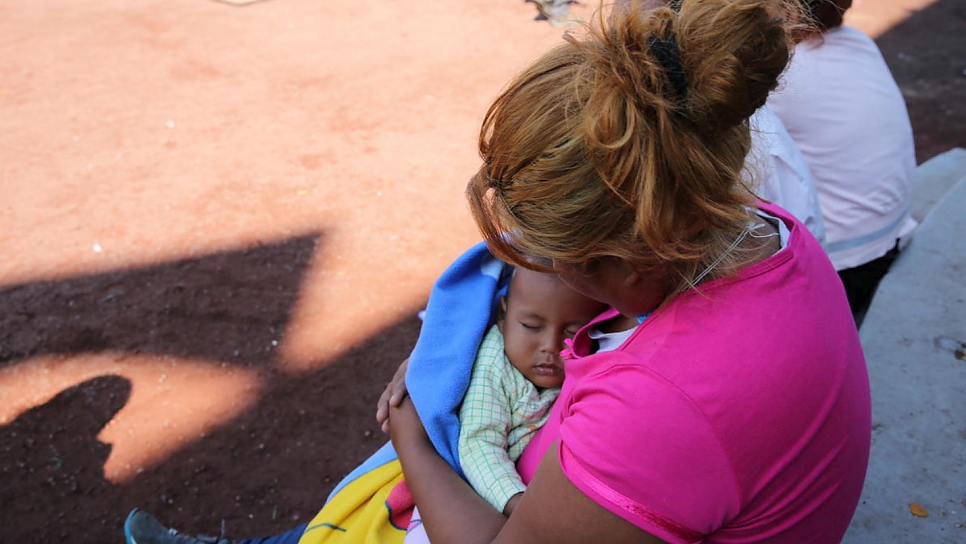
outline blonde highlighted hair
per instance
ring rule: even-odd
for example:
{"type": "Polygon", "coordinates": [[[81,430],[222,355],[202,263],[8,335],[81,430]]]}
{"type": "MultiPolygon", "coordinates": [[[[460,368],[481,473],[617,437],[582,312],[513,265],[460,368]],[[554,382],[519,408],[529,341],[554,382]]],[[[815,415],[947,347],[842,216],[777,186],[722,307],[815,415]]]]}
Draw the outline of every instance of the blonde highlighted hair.
{"type": "MultiPolygon", "coordinates": [[[[484,164],[467,186],[468,201],[480,229],[495,255],[516,265],[542,269],[524,256],[535,254],[578,269],[589,269],[601,258],[617,258],[639,270],[666,270],[674,292],[685,288],[731,244],[748,223],[755,197],[739,180],[751,144],[747,118],[762,105],[787,63],[791,49],[786,15],[795,1],[731,0],[684,0],[677,11],[664,7],[648,10],[632,5],[604,17],[602,10],[581,39],[572,34],[515,78],[489,108],[482,126],[479,145],[484,164]]],[[[726,275],[747,263],[748,254],[735,250],[717,267],[712,276],[726,275]]]]}

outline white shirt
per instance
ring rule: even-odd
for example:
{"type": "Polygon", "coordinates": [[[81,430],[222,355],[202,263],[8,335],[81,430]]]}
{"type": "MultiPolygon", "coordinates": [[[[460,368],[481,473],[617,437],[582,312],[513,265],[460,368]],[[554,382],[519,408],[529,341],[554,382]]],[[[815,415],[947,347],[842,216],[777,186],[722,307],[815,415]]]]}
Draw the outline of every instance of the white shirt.
{"type": "Polygon", "coordinates": [[[912,175],[916,165],[912,129],[903,97],[877,46],[870,38],[855,28],[842,26],[824,33],[823,37],[799,44],[778,88],[768,99],[768,105],[778,116],[806,159],[815,180],[824,219],[827,251],[837,271],[858,266],[882,256],[915,227],[916,223],[909,215],[912,175]]]}
{"type": "Polygon", "coordinates": [[[766,105],[757,110],[749,120],[752,140],[752,148],[746,160],[744,174],[746,182],[756,189],[758,196],[776,204],[787,210],[807,227],[806,228],[825,246],[825,230],[815,182],[806,160],[778,117],[766,105]]]}

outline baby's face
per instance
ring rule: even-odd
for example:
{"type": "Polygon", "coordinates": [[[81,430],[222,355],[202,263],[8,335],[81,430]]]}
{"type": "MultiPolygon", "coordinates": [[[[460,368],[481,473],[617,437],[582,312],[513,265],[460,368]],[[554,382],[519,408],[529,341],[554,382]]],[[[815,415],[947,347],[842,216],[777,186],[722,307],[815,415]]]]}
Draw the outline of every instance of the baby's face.
{"type": "Polygon", "coordinates": [[[562,385],[564,377],[564,365],[559,353],[564,347],[564,339],[573,337],[577,330],[599,314],[607,307],[603,304],[581,295],[567,286],[556,276],[517,268],[511,281],[503,311],[497,323],[504,337],[505,352],[511,364],[536,386],[543,388],[556,388],[562,385]]]}

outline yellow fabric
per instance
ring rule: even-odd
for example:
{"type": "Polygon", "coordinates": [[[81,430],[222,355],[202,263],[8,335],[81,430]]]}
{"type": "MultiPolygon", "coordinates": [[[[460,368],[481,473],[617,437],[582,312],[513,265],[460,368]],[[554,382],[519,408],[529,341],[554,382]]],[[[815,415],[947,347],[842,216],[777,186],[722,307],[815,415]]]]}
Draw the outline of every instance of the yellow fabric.
{"type": "Polygon", "coordinates": [[[298,544],[395,544],[403,542],[405,535],[405,526],[400,528],[393,525],[388,501],[391,490],[403,479],[401,465],[397,459],[364,474],[351,482],[328,501],[308,526],[300,539],[298,544]]]}

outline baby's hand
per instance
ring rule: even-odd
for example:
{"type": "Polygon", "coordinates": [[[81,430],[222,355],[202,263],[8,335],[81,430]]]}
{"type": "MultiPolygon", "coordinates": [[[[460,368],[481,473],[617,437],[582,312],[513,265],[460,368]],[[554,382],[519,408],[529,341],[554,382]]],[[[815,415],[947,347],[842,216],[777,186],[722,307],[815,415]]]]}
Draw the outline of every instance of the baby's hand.
{"type": "Polygon", "coordinates": [[[376,420],[381,424],[383,433],[389,433],[389,412],[391,407],[398,407],[407,394],[405,379],[406,371],[408,367],[409,359],[407,358],[402,363],[394,375],[391,381],[387,383],[386,387],[379,399],[377,405],[376,420]]]}

